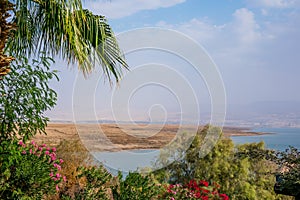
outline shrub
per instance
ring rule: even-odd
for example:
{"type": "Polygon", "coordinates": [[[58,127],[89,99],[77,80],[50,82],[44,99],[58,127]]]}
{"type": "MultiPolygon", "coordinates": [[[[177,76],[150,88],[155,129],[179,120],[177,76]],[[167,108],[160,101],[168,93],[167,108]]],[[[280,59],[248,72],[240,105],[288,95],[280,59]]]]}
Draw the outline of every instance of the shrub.
{"type": "Polygon", "coordinates": [[[282,152],[277,152],[276,160],[275,161],[280,167],[281,168],[280,173],[277,174],[277,181],[275,185],[275,191],[280,194],[282,194],[294,196],[300,199],[300,151],[297,149],[293,147],[288,147],[290,148],[282,152]]]}
{"type": "Polygon", "coordinates": [[[102,200],[109,199],[109,190],[108,190],[110,182],[113,176],[109,173],[107,171],[103,166],[98,166],[100,167],[79,167],[78,169],[79,173],[78,178],[83,178],[85,179],[85,183],[75,195],[75,199],[82,200],[89,200],[100,199],[102,200]]]}
{"type": "Polygon", "coordinates": [[[112,188],[113,198],[115,200],[138,200],[142,199],[147,200],[156,199],[160,191],[159,186],[156,185],[150,175],[148,175],[144,176],[140,174],[135,172],[133,173],[130,172],[124,180],[123,179],[121,172],[119,172],[118,179],[118,184],[113,186],[112,188]]]}
{"type": "Polygon", "coordinates": [[[62,172],[67,178],[67,182],[63,184],[63,186],[61,190],[60,191],[60,195],[68,196],[72,198],[75,198],[75,194],[79,188],[80,187],[78,186],[83,184],[83,178],[78,178],[78,175],[83,171],[78,169],[79,166],[84,167],[90,166],[92,163],[92,157],[85,147],[84,146],[79,139],[75,138],[77,139],[71,140],[65,140],[61,141],[57,147],[57,156],[63,159],[65,162],[62,163],[62,172]]]}
{"type": "Polygon", "coordinates": [[[56,149],[47,147],[46,145],[38,145],[33,141],[27,145],[22,141],[18,142],[2,142],[1,153],[5,155],[0,157],[0,195],[1,199],[40,199],[45,195],[54,193],[59,190],[60,184],[63,180],[66,181],[66,178],[60,174],[62,159],[58,159],[56,155],[56,149]]]}

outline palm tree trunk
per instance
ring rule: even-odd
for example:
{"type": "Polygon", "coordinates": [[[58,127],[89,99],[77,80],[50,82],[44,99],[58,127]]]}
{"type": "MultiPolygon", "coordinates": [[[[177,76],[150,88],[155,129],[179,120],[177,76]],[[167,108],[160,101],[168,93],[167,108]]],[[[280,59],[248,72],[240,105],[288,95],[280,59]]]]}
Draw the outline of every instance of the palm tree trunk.
{"type": "Polygon", "coordinates": [[[6,20],[8,19],[6,18],[10,17],[9,11],[13,10],[14,5],[7,0],[0,0],[0,79],[1,81],[2,77],[6,75],[10,70],[9,66],[11,61],[15,58],[8,56],[4,54],[4,50],[5,46],[7,40],[11,34],[11,32],[14,28],[14,25],[6,20]]]}

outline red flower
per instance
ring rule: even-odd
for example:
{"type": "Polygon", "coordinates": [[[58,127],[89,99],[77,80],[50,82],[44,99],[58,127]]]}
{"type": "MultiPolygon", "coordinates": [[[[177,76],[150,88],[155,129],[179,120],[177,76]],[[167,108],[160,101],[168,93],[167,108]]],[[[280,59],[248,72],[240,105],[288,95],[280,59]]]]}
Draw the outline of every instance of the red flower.
{"type": "Polygon", "coordinates": [[[197,189],[198,187],[197,182],[194,180],[190,180],[188,184],[187,185],[188,188],[193,189],[197,189]]]}
{"type": "Polygon", "coordinates": [[[204,180],[200,180],[199,183],[199,185],[203,186],[208,187],[209,183],[208,182],[204,180]]]}
{"type": "Polygon", "coordinates": [[[203,180],[199,180],[198,184],[196,180],[190,180],[187,184],[183,185],[179,184],[173,185],[164,186],[166,190],[165,197],[169,197],[171,199],[176,198],[182,195],[183,195],[189,199],[196,199],[209,200],[209,199],[218,197],[222,200],[229,200],[229,197],[225,194],[219,194],[218,189],[219,185],[215,183],[210,187],[212,188],[208,190],[209,184],[207,181],[203,180]]]}
{"type": "Polygon", "coordinates": [[[204,194],[208,194],[210,191],[202,188],[201,189],[204,194]]]}
{"type": "Polygon", "coordinates": [[[193,195],[197,198],[200,198],[201,196],[200,192],[198,192],[195,194],[193,195]]]}
{"type": "Polygon", "coordinates": [[[229,200],[229,197],[225,194],[219,194],[219,197],[223,198],[221,199],[224,200],[229,200]]]}

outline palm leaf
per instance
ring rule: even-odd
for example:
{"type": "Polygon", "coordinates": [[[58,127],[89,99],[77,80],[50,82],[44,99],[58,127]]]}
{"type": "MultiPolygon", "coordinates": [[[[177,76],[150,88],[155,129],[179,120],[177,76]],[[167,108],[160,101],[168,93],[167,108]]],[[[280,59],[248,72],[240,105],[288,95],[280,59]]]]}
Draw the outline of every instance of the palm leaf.
{"type": "Polygon", "coordinates": [[[8,42],[8,52],[17,57],[21,55],[32,56],[37,55],[42,51],[52,56],[59,55],[65,60],[72,64],[77,63],[80,70],[85,74],[89,74],[96,65],[101,65],[106,76],[111,81],[113,76],[118,82],[123,68],[127,69],[128,67],[112,30],[104,16],[95,15],[89,11],[82,9],[81,1],[75,0],[66,1],[62,0],[16,0],[16,12],[13,20],[14,20],[18,28],[14,33],[14,37],[8,42]]]}

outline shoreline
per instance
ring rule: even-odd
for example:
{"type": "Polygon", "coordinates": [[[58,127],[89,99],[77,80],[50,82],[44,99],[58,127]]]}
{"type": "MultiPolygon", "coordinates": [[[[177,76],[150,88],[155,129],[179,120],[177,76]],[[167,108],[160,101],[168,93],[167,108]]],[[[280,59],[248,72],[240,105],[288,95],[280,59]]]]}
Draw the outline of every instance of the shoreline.
{"type": "MultiPolygon", "coordinates": [[[[180,128],[179,125],[173,124],[161,125],[163,124],[153,124],[149,125],[143,124],[134,125],[126,124],[87,124],[55,123],[49,123],[46,129],[47,135],[36,135],[33,139],[39,142],[47,143],[52,146],[57,146],[61,141],[65,140],[70,141],[81,140],[85,147],[90,151],[114,151],[140,149],[158,149],[172,142],[178,132],[194,132],[198,128],[187,125],[182,125],[180,128]]],[[[253,132],[250,128],[230,127],[223,127],[223,136],[226,137],[253,136],[269,134],[271,133],[253,132]]],[[[199,125],[198,130],[204,127],[199,125]]]]}
{"type": "Polygon", "coordinates": [[[225,135],[227,131],[227,133],[228,137],[232,137],[247,136],[251,136],[266,135],[273,134],[275,133],[263,132],[258,132],[252,131],[252,128],[233,127],[223,127],[223,132],[225,135]]]}

